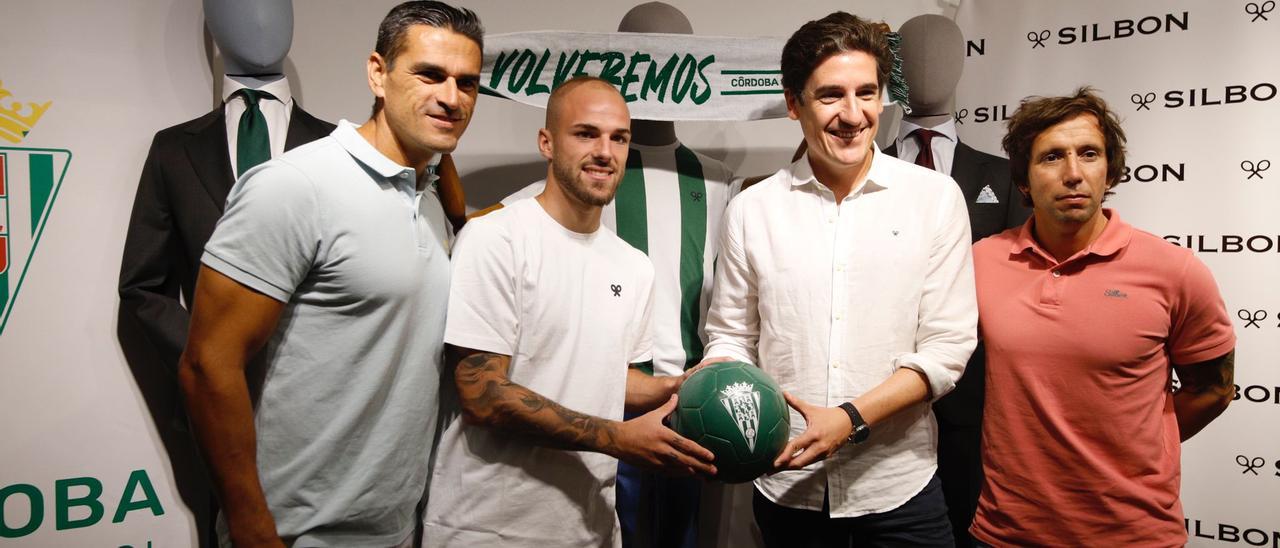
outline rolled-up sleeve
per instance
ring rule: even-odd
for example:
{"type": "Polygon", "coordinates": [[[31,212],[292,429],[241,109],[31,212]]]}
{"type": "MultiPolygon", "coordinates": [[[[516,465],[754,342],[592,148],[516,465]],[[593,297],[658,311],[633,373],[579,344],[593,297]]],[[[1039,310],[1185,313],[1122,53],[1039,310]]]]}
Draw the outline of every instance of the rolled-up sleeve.
{"type": "Polygon", "coordinates": [[[916,351],[898,356],[894,363],[896,367],[917,370],[925,376],[930,388],[930,397],[935,401],[954,389],[977,342],[977,309],[968,216],[963,197],[958,187],[953,185],[945,191],[945,197],[939,201],[935,231],[920,300],[919,323],[916,335],[916,351]]]}

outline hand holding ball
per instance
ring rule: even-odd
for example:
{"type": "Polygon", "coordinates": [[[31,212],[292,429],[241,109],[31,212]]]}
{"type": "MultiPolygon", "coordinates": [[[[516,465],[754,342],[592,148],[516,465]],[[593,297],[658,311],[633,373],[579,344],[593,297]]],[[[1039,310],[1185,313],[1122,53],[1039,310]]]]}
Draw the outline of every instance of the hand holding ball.
{"type": "Polygon", "coordinates": [[[679,390],[678,406],[671,416],[671,427],[682,436],[695,442],[714,453],[717,472],[715,479],[730,483],[739,483],[753,480],[771,469],[774,460],[786,444],[790,433],[790,414],[781,389],[776,382],[755,365],[730,361],[706,365],[687,378],[679,390]]]}

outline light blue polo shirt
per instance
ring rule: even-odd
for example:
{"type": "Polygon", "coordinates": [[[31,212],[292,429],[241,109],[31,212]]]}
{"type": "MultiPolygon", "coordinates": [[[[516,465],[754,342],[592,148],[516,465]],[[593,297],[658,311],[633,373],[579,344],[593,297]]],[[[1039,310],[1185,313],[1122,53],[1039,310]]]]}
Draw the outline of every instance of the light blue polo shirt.
{"type": "Polygon", "coordinates": [[[449,247],[452,233],[433,187],[419,192],[414,170],[394,163],[375,149],[344,120],[330,136],[295,149],[246,173],[231,190],[225,212],[204,251],[203,264],[286,305],[273,334],[261,352],[261,395],[256,399],[257,461],[264,491],[281,537],[300,546],[392,546],[408,537],[415,525],[414,508],[424,494],[436,425],[444,330],[450,278],[449,247]]]}

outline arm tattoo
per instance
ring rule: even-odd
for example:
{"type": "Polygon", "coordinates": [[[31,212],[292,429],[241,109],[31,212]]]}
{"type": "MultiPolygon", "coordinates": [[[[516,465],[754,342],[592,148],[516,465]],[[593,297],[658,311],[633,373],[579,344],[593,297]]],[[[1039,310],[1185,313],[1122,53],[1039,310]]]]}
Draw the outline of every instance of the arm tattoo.
{"type": "Polygon", "coordinates": [[[1181,387],[1178,391],[1196,394],[1211,392],[1224,393],[1230,393],[1234,388],[1234,349],[1223,356],[1195,364],[1174,366],[1179,378],[1181,387]]]}
{"type": "Polygon", "coordinates": [[[499,429],[529,435],[545,445],[568,450],[587,450],[611,453],[616,446],[616,426],[614,422],[571,410],[525,387],[511,381],[508,376],[510,357],[498,354],[478,352],[459,360],[455,370],[455,379],[465,416],[472,422],[499,429]]]}

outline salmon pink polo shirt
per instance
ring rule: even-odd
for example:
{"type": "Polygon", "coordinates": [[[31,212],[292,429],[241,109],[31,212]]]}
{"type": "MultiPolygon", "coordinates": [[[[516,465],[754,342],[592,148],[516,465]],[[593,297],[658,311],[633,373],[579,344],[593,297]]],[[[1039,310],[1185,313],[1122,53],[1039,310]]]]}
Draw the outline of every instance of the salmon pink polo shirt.
{"type": "Polygon", "coordinates": [[[1109,221],[1095,243],[1060,263],[1033,239],[1033,221],[975,243],[974,258],[980,329],[987,348],[986,393],[982,444],[985,478],[972,531],[976,539],[991,545],[1183,546],[1187,539],[1180,500],[1180,439],[1171,390],[1172,363],[1191,364],[1219,357],[1234,349],[1235,336],[1220,293],[1208,268],[1189,251],[1125,224],[1113,210],[1103,209],[1109,221]]]}

